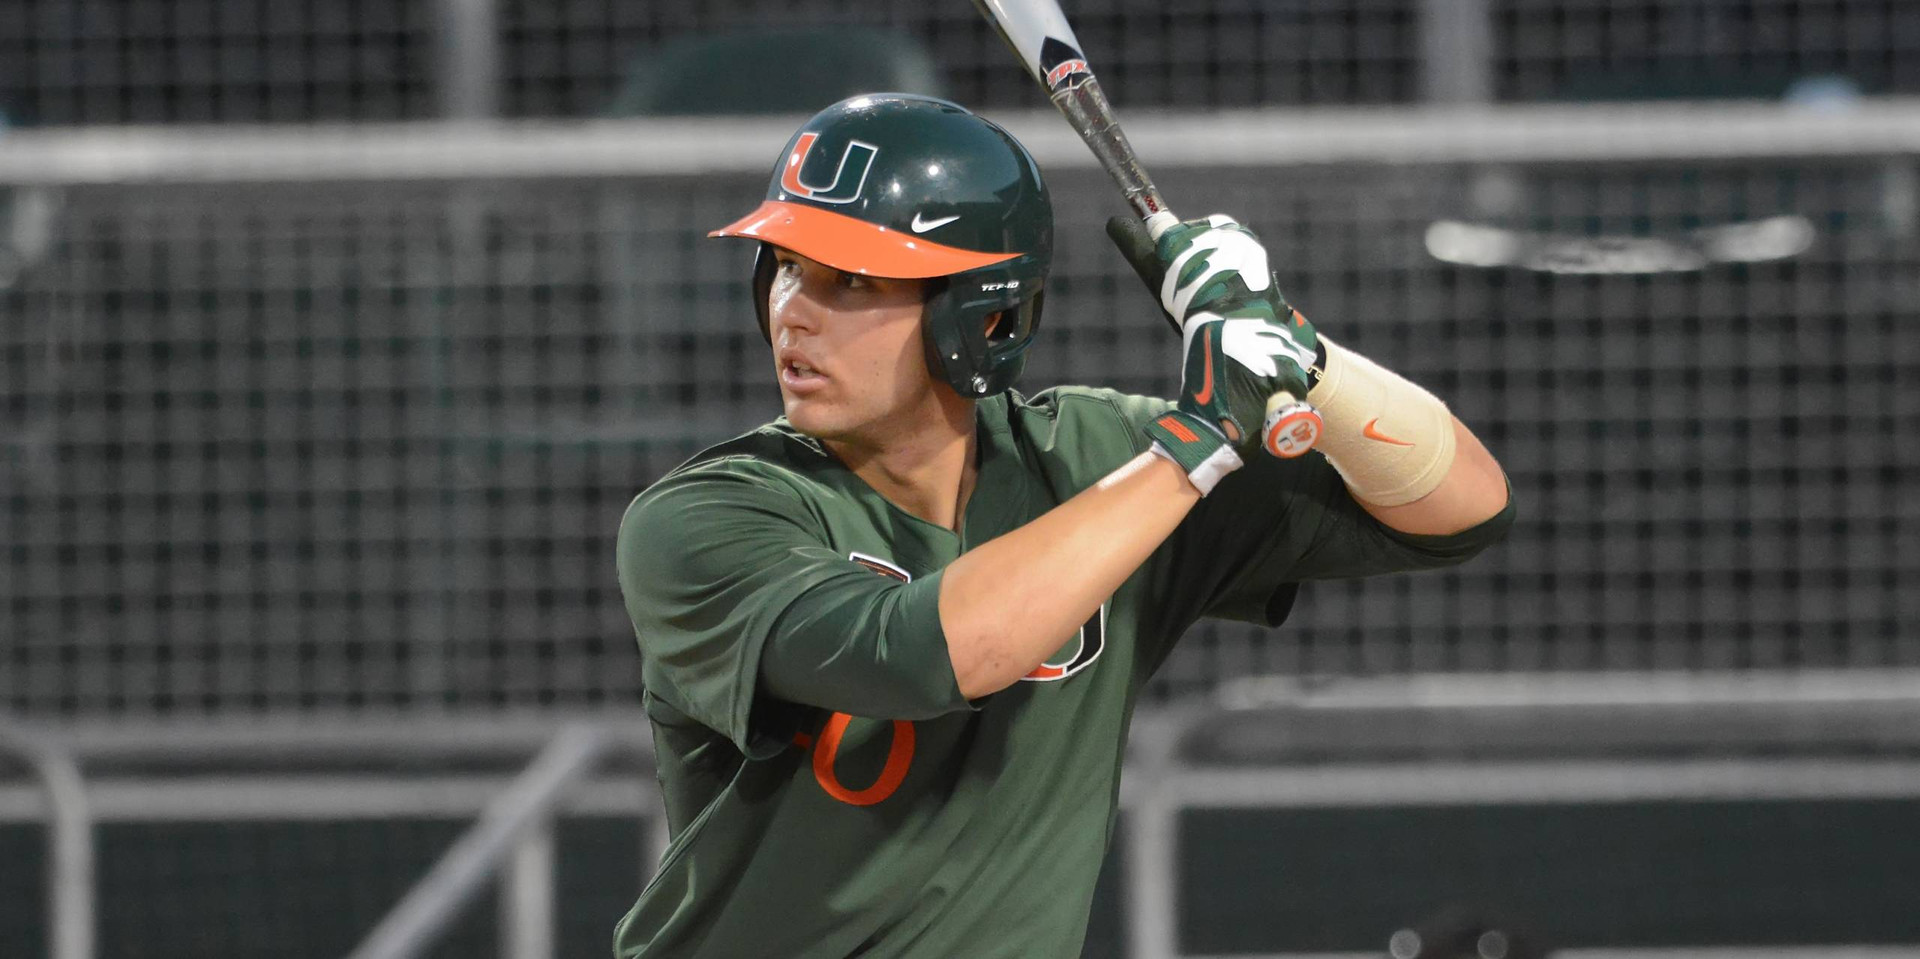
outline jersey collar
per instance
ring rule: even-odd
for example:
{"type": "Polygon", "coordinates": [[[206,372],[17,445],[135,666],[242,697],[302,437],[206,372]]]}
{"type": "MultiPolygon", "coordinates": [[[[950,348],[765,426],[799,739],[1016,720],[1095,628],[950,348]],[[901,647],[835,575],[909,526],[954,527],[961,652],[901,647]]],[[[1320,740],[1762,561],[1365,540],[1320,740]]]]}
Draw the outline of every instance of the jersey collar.
{"type": "Polygon", "coordinates": [[[1030,474],[1010,422],[1011,393],[1003,393],[978,400],[975,412],[978,471],[961,523],[963,550],[1008,531],[1031,520],[1032,487],[1039,479],[1030,474]]]}

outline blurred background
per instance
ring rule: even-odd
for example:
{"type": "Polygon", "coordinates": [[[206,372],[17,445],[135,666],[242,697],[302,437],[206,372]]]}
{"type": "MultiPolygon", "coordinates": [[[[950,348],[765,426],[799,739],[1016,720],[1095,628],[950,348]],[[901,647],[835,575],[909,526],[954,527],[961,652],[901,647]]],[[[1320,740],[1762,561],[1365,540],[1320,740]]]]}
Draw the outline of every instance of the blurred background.
{"type": "MultiPolygon", "coordinates": [[[[1060,234],[1045,322],[1024,389],[1070,381],[1168,395],[1174,343],[1099,228],[1120,199],[968,2],[774,0],[8,0],[0,5],[0,868],[0,957],[599,956],[662,846],[632,634],[613,577],[613,537],[628,499],[687,455],[777,415],[778,398],[748,300],[748,254],[700,237],[758,202],[777,149],[804,115],[850,93],[889,88],[946,95],[1005,123],[1035,150],[1054,188],[1060,234]]],[[[1521,515],[1507,543],[1456,572],[1312,584],[1282,629],[1205,625],[1186,638],[1141,705],[1115,846],[1095,907],[1087,956],[1807,956],[1920,955],[1920,234],[1920,3],[1880,0],[1068,0],[1062,4],[1147,165],[1177,210],[1232,212],[1265,236],[1285,290],[1323,329],[1442,394],[1509,469],[1521,515]]]]}

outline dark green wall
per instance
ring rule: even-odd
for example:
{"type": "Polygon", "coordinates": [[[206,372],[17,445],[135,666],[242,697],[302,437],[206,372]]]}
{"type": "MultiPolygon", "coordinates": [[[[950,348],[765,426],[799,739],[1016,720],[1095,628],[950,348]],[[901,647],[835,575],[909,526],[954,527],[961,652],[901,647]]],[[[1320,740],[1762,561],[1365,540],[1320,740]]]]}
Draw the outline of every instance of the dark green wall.
{"type": "MultiPolygon", "coordinates": [[[[467,824],[448,821],[379,821],[331,823],[233,823],[106,826],[99,831],[99,956],[108,959],[335,959],[346,954],[427,870],[467,824]]],[[[609,956],[613,925],[637,895],[639,826],[625,819],[570,819],[558,826],[559,956],[609,956]]],[[[38,828],[0,828],[0,957],[45,956],[43,844],[38,828]]],[[[467,959],[498,954],[492,885],[431,954],[436,959],[467,959]]]]}
{"type": "Polygon", "coordinates": [[[1491,911],[1559,946],[1669,946],[1727,944],[1920,943],[1920,801],[1684,803],[1289,810],[1215,810],[1192,814],[1183,828],[1181,941],[1190,952],[1383,950],[1391,933],[1454,906],[1491,911]]]}
{"type": "MultiPolygon", "coordinates": [[[[1490,910],[1557,946],[1641,946],[1712,944],[1920,943],[1920,801],[1692,803],[1201,811],[1183,820],[1180,925],[1181,947],[1192,953],[1381,950],[1391,932],[1454,905],[1490,910]]],[[[386,822],[111,825],[100,830],[100,956],[118,959],[338,959],[371,928],[460,832],[460,822],[386,822]]],[[[559,832],[561,957],[606,956],[613,925],[637,894],[639,825],[627,819],[563,821],[559,832]]],[[[44,955],[43,843],[37,827],[0,828],[0,956],[44,955]]],[[[1117,845],[1096,894],[1085,957],[1121,955],[1125,901],[1117,845]]],[[[447,959],[498,954],[491,889],[432,954],[447,959]]]]}

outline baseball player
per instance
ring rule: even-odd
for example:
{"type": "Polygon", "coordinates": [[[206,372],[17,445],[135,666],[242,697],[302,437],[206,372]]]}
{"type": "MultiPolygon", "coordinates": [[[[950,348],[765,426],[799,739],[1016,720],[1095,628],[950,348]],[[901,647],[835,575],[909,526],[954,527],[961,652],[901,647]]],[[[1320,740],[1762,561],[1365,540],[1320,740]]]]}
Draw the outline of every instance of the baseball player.
{"type": "Polygon", "coordinates": [[[1302,580],[1440,567],[1465,560],[1501,537],[1512,519],[1506,479],[1486,449],[1428,392],[1320,335],[1282,299],[1256,236],[1225,216],[1177,224],[1154,241],[1129,217],[1108,229],[1182,335],[1182,390],[1176,402],[1068,386],[1025,397],[1011,390],[1042,315],[1052,238],[1051,202],[1033,158],[1001,128],[947,101],[891,94],[850,98],[810,118],[781,151],[764,204],[714,235],[756,240],[753,298],[783,400],[783,418],[699,454],[636,497],[620,528],[617,568],[638,639],[671,840],[657,874],[615,933],[619,957],[1077,957],[1115,815],[1124,743],[1136,696],[1185,630],[1205,616],[1278,625],[1302,580]],[[1269,396],[1305,397],[1325,420],[1314,454],[1281,459],[1261,449],[1269,396]]]}

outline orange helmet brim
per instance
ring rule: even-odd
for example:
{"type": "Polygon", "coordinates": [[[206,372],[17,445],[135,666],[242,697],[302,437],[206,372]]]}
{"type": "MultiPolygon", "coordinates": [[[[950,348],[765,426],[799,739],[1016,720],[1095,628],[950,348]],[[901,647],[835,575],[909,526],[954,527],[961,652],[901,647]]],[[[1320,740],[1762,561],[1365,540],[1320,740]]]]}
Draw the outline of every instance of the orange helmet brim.
{"type": "Polygon", "coordinates": [[[707,235],[714,237],[748,237],[768,242],[844,272],[891,278],[926,278],[950,275],[1015,259],[1020,253],[988,253],[971,251],[936,243],[921,237],[809,205],[769,199],[748,215],[707,235]]]}

